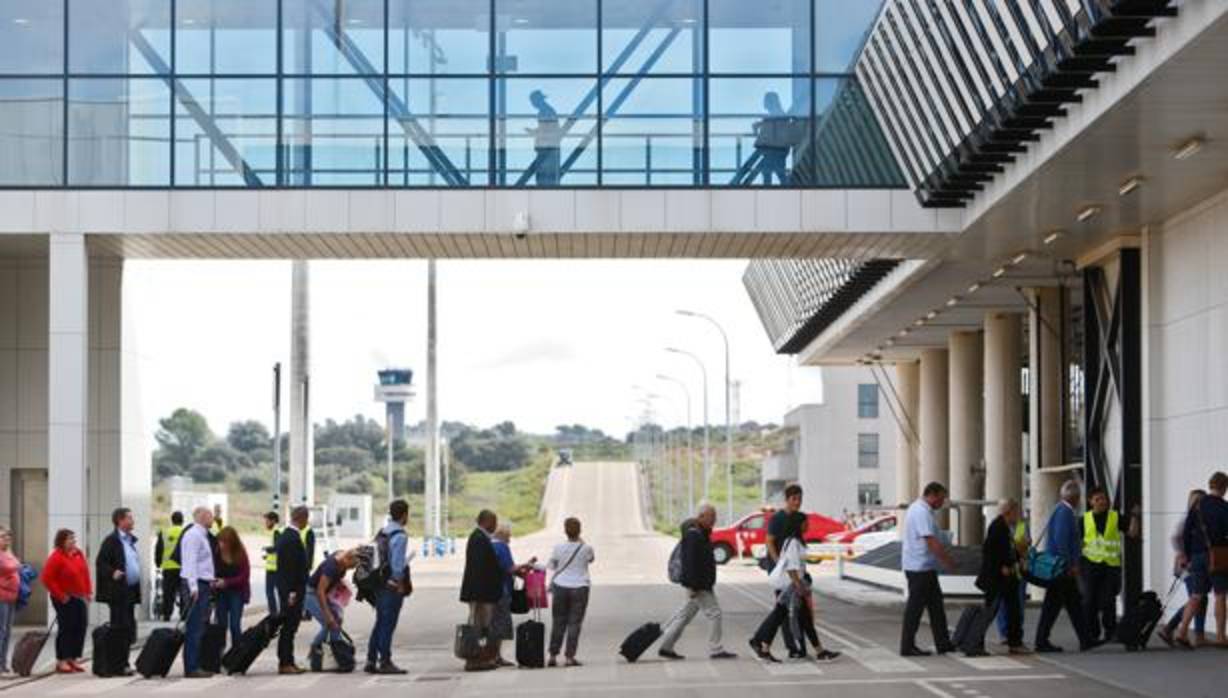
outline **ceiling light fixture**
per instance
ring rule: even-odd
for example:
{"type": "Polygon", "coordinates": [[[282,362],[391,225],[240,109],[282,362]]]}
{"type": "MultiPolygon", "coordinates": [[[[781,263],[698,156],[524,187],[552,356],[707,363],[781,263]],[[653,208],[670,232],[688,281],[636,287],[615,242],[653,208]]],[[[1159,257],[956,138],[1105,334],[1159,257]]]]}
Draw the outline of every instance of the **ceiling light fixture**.
{"type": "Polygon", "coordinates": [[[1144,181],[1141,176],[1132,176],[1124,181],[1119,187],[1119,196],[1125,196],[1136,190],[1144,181]]]}
{"type": "Polygon", "coordinates": [[[996,279],[1001,277],[1005,275],[1007,270],[1005,266],[997,268],[992,274],[992,277],[996,279]]]}
{"type": "Polygon", "coordinates": [[[1101,211],[1101,207],[1097,205],[1090,205],[1078,211],[1077,218],[1078,222],[1085,222],[1098,215],[1101,211]]]}
{"type": "Polygon", "coordinates": [[[906,327],[898,332],[898,336],[902,338],[907,336],[911,331],[911,328],[906,327]]]}
{"type": "Polygon", "coordinates": [[[935,310],[931,310],[926,314],[925,318],[928,322],[928,320],[933,320],[939,313],[935,310]]]}
{"type": "Polygon", "coordinates": [[[1198,153],[1204,144],[1204,140],[1200,137],[1194,136],[1177,147],[1173,153],[1173,157],[1178,160],[1184,160],[1198,153]]]}
{"type": "Polygon", "coordinates": [[[914,326],[919,327],[923,326],[925,324],[926,320],[923,318],[919,318],[913,322],[914,326]]]}
{"type": "Polygon", "coordinates": [[[190,18],[185,18],[182,23],[188,26],[195,25],[197,20],[190,18]]]}
{"type": "Polygon", "coordinates": [[[25,18],[15,18],[11,21],[15,24],[20,25],[25,25],[29,24],[29,20],[25,18]]]}
{"type": "Polygon", "coordinates": [[[976,282],[968,287],[967,292],[970,295],[976,293],[981,287],[981,282],[976,282]]]}
{"type": "Polygon", "coordinates": [[[1012,258],[1010,263],[1013,265],[1018,265],[1022,263],[1028,256],[1027,252],[1020,252],[1012,258]]]}
{"type": "Polygon", "coordinates": [[[1046,245],[1050,245],[1062,237],[1065,233],[1061,230],[1053,230],[1043,238],[1043,243],[1046,245]]]}
{"type": "Polygon", "coordinates": [[[953,296],[947,300],[946,305],[948,307],[953,307],[957,305],[960,300],[958,296],[953,296]]]}
{"type": "Polygon", "coordinates": [[[896,340],[893,338],[888,338],[884,343],[886,347],[891,347],[895,345],[896,340]]]}

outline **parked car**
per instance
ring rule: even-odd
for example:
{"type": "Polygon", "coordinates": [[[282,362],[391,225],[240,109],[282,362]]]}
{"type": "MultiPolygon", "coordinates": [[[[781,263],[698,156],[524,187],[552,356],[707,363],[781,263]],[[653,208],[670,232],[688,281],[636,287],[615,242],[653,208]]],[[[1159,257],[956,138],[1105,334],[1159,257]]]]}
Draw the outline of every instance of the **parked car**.
{"type": "Polygon", "coordinates": [[[562,467],[573,465],[573,455],[571,449],[560,449],[558,452],[558,461],[557,466],[562,467]]]}
{"type": "Polygon", "coordinates": [[[875,518],[854,528],[828,535],[825,540],[829,543],[852,544],[864,535],[882,533],[893,531],[897,525],[897,514],[887,514],[875,518]]]}
{"type": "MultiPolygon", "coordinates": [[[[767,523],[774,510],[765,509],[745,515],[731,526],[714,528],[711,534],[715,559],[718,564],[724,564],[739,555],[754,557],[757,551],[761,552],[766,544],[767,530],[767,523]]],[[[845,531],[844,525],[837,520],[812,512],[807,512],[809,523],[806,536],[806,543],[823,543],[828,536],[845,531]]]]}

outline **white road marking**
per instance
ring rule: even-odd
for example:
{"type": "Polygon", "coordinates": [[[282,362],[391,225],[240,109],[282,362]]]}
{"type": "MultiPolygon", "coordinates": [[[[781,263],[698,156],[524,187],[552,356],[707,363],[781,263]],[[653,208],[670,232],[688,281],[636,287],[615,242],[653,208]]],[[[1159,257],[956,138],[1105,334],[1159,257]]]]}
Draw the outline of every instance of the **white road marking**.
{"type": "Polygon", "coordinates": [[[713,679],[718,678],[718,673],[712,662],[701,660],[699,661],[672,661],[664,665],[665,674],[673,680],[689,682],[695,679],[713,679]]]}
{"type": "Polygon", "coordinates": [[[220,685],[228,682],[232,679],[225,678],[217,679],[193,679],[175,678],[164,680],[154,680],[158,685],[151,692],[157,694],[187,694],[203,692],[207,690],[211,691],[220,685]]]}
{"type": "Polygon", "coordinates": [[[769,674],[776,677],[795,676],[811,676],[822,675],[822,671],[814,662],[789,662],[777,664],[763,662],[759,665],[769,674]]]}
{"type": "Polygon", "coordinates": [[[56,690],[50,692],[50,695],[61,696],[75,696],[98,695],[130,683],[138,683],[131,678],[124,677],[122,678],[84,678],[77,680],[72,680],[56,690]]]}
{"type": "Polygon", "coordinates": [[[918,663],[898,655],[884,648],[872,648],[868,649],[850,649],[847,654],[870,671],[876,673],[925,673],[926,669],[918,663]]]}
{"type": "Polygon", "coordinates": [[[951,655],[951,658],[977,670],[984,671],[1009,671],[1028,670],[1035,667],[1007,657],[1000,656],[978,657],[968,657],[951,655]]]}
{"type": "Polygon", "coordinates": [[[949,693],[938,688],[927,681],[923,680],[915,680],[916,685],[939,698],[956,698],[953,694],[949,693]]]}
{"type": "Polygon", "coordinates": [[[253,689],[260,692],[283,691],[290,693],[295,693],[308,690],[323,678],[323,674],[304,674],[293,676],[275,676],[253,689]]]}

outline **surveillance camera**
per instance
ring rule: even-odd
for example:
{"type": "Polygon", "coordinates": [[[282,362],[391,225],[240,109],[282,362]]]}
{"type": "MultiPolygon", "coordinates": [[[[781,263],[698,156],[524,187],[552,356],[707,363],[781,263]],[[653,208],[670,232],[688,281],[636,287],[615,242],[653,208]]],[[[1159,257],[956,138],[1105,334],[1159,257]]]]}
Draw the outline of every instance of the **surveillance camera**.
{"type": "Polygon", "coordinates": [[[526,211],[521,211],[515,215],[512,226],[515,239],[519,240],[523,240],[527,238],[530,231],[531,225],[530,214],[526,211]]]}

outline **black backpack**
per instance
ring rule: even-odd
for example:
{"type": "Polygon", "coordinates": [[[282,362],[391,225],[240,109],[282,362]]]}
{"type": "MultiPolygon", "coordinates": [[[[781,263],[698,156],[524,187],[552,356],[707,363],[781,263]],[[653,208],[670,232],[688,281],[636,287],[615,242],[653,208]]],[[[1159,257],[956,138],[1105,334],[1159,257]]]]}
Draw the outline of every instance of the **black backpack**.
{"type": "MultiPolygon", "coordinates": [[[[357,589],[357,599],[375,605],[378,594],[391,577],[390,556],[391,537],[382,530],[375,537],[373,545],[363,546],[358,551],[358,562],[353,575],[354,582],[357,589]]],[[[402,530],[392,534],[405,536],[405,532],[402,530]]]]}

